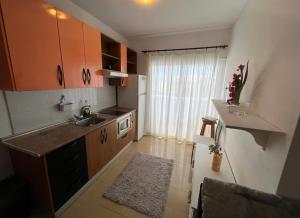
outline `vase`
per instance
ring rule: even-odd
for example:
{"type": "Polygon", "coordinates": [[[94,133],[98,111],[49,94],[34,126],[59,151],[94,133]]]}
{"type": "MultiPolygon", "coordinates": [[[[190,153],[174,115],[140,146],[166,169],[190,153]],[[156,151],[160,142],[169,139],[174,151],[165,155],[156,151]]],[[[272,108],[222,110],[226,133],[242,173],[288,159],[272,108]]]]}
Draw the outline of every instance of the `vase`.
{"type": "Polygon", "coordinates": [[[240,104],[240,97],[243,87],[238,87],[240,88],[236,88],[235,91],[235,98],[234,96],[233,100],[231,104],[239,106],[240,104]]]}
{"type": "Polygon", "coordinates": [[[222,159],[222,154],[218,154],[214,153],[212,162],[212,166],[211,166],[213,171],[217,172],[221,171],[220,170],[222,159]]]}

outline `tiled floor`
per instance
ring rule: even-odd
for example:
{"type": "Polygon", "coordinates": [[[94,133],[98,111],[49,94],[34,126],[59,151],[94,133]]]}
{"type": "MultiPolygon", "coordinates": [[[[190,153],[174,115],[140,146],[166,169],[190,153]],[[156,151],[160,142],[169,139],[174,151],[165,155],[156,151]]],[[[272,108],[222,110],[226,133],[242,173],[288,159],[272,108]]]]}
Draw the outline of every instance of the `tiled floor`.
{"type": "Polygon", "coordinates": [[[178,143],[174,140],[168,140],[158,139],[150,136],[146,136],[137,143],[134,143],[119,156],[97,179],[69,208],[64,211],[60,218],[120,218],[124,217],[131,218],[142,218],[147,216],[127,207],[119,205],[102,197],[104,192],[112,183],[133,156],[138,152],[149,154],[174,160],[175,162],[172,174],[168,197],[164,214],[164,218],[184,218],[188,217],[188,196],[189,190],[190,159],[192,151],[192,145],[188,144],[178,143]]]}

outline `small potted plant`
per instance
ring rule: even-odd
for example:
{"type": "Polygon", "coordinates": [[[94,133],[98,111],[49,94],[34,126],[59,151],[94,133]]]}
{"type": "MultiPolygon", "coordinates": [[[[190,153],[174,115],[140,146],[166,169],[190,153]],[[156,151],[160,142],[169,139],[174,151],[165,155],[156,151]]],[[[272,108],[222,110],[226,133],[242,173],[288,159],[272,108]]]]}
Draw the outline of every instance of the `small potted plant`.
{"type": "Polygon", "coordinates": [[[213,171],[219,172],[220,170],[220,168],[222,160],[222,150],[220,146],[216,144],[211,144],[213,145],[209,145],[210,154],[214,153],[213,154],[212,166],[211,166],[213,171]]]}

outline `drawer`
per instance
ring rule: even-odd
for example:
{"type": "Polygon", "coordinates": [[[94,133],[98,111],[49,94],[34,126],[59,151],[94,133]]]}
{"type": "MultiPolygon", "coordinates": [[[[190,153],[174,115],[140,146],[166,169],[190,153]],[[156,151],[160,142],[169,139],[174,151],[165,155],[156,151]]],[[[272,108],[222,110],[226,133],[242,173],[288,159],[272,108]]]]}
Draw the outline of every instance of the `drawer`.
{"type": "Polygon", "coordinates": [[[59,163],[62,163],[75,157],[74,156],[74,155],[80,152],[85,150],[85,142],[84,138],[80,138],[80,139],[74,141],[56,150],[51,152],[52,153],[47,154],[47,158],[48,166],[51,167],[52,167],[53,164],[54,166],[59,163]]]}
{"type": "Polygon", "coordinates": [[[48,171],[49,175],[63,176],[71,174],[76,171],[77,171],[82,168],[86,166],[87,166],[86,159],[87,158],[82,155],[80,155],[76,161],[72,162],[71,161],[64,163],[55,165],[55,168],[54,166],[50,167],[48,167],[48,171]]]}
{"type": "Polygon", "coordinates": [[[79,139],[52,152],[47,155],[48,172],[51,188],[53,198],[53,202],[55,210],[59,209],[73,194],[75,194],[88,180],[87,159],[85,143],[84,137],[79,139]]]}
{"type": "Polygon", "coordinates": [[[53,201],[55,210],[57,210],[67,201],[83,186],[84,186],[87,181],[87,174],[86,177],[79,177],[75,179],[71,180],[67,183],[58,183],[54,186],[51,186],[51,187],[53,194],[53,201]]]}
{"type": "Polygon", "coordinates": [[[132,129],[124,135],[120,137],[117,141],[118,147],[121,147],[122,148],[126,146],[132,139],[132,133],[133,129],[132,129]]]}
{"type": "Polygon", "coordinates": [[[66,174],[57,173],[55,174],[50,174],[49,176],[51,187],[51,188],[55,210],[59,209],[66,201],[70,198],[88,181],[88,177],[87,166],[85,165],[86,166],[78,167],[74,168],[74,169],[66,174]]]}
{"type": "Polygon", "coordinates": [[[50,175],[50,179],[51,183],[52,191],[55,192],[59,189],[61,191],[66,192],[68,191],[70,186],[73,186],[76,181],[80,179],[87,179],[87,173],[84,166],[80,167],[77,167],[75,168],[71,171],[65,174],[60,174],[50,175]]]}

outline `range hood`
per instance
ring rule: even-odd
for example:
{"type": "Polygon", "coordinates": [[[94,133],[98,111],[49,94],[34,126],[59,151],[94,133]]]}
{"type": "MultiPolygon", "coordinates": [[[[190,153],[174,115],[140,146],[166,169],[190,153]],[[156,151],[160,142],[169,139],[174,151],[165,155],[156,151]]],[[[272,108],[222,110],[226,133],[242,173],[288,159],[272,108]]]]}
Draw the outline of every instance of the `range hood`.
{"type": "Polygon", "coordinates": [[[128,74],[126,73],[124,73],[117,71],[104,69],[103,72],[103,76],[107,78],[124,78],[128,77],[128,74]]]}

